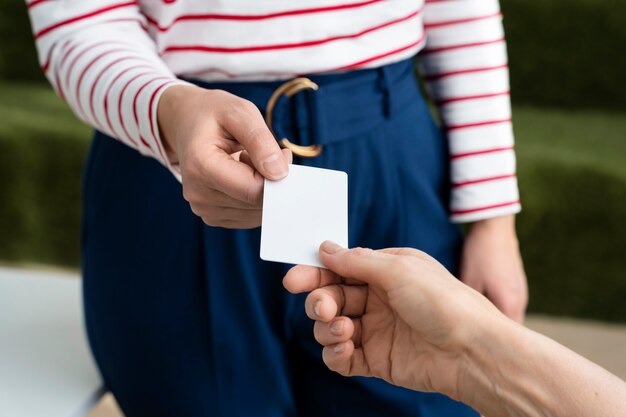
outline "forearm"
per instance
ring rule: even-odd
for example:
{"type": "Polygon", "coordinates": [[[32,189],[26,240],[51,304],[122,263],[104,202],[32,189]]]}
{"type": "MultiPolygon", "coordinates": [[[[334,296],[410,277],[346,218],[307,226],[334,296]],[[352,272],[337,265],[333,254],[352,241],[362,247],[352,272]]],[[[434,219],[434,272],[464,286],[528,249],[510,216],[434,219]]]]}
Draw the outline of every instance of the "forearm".
{"type": "Polygon", "coordinates": [[[418,56],[420,69],[427,89],[437,105],[449,142],[451,187],[450,206],[451,221],[458,223],[471,222],[519,212],[520,208],[517,186],[514,146],[509,93],[508,59],[500,10],[498,0],[426,1],[424,12],[424,21],[428,41],[426,47],[418,56]]]}
{"type": "Polygon", "coordinates": [[[463,366],[459,383],[458,399],[470,405],[488,417],[515,416],[587,417],[592,415],[613,416],[624,415],[626,408],[626,384],[610,373],[552,340],[503,318],[498,318],[485,328],[485,333],[471,346],[463,366]]]}
{"type": "Polygon", "coordinates": [[[37,2],[29,10],[41,64],[47,77],[57,92],[68,104],[79,118],[94,127],[136,149],[143,154],[154,157],[167,166],[168,162],[163,151],[155,123],[156,117],[155,111],[161,94],[171,85],[179,82],[158,55],[156,46],[142,26],[146,22],[137,3],[131,2],[120,3],[113,0],[95,0],[88,2],[37,2]]]}

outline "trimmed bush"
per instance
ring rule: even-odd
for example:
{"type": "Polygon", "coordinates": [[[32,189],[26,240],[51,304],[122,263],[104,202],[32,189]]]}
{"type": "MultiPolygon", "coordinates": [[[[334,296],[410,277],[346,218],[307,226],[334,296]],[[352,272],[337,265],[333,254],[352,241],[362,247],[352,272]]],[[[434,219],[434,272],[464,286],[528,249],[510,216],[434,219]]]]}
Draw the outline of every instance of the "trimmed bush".
{"type": "Polygon", "coordinates": [[[513,99],[515,103],[523,103],[578,108],[626,109],[626,84],[622,81],[626,71],[626,60],[623,55],[626,42],[626,10],[623,0],[544,0],[538,1],[516,0],[501,0],[502,4],[510,58],[513,99]]]}
{"type": "Polygon", "coordinates": [[[519,236],[529,280],[530,292],[530,310],[536,312],[626,322],[626,254],[623,249],[626,238],[626,220],[624,213],[626,206],[626,143],[623,139],[626,133],[626,119],[619,113],[610,114],[516,108],[514,112],[516,128],[520,183],[524,208],[518,223],[519,236]]]}
{"type": "Polygon", "coordinates": [[[0,0],[0,79],[27,80],[43,82],[45,79],[37,61],[37,57],[32,33],[24,0],[0,0]]]}
{"type": "Polygon", "coordinates": [[[519,230],[530,286],[530,310],[545,313],[626,322],[626,254],[623,249],[626,236],[626,223],[623,210],[626,206],[626,180],[592,167],[558,163],[546,157],[525,165],[521,183],[524,193],[525,212],[520,217],[519,230]]]}
{"type": "Polygon", "coordinates": [[[27,261],[76,266],[79,262],[80,180],[82,165],[88,145],[90,129],[78,122],[61,100],[57,98],[49,88],[40,86],[0,86],[0,260],[27,261]]]}

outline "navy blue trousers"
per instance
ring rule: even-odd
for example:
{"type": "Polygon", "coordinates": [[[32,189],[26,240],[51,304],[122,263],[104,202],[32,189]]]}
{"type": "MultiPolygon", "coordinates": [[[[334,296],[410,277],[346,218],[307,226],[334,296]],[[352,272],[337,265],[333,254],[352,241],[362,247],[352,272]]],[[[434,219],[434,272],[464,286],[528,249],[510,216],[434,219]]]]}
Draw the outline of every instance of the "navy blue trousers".
{"type": "MultiPolygon", "coordinates": [[[[321,359],[321,348],[312,337],[313,323],[304,315],[304,296],[289,295],[280,284],[288,266],[259,260],[260,230],[229,230],[205,226],[182,197],[181,185],[159,163],[102,134],[96,133],[84,174],[83,265],[86,324],[91,348],[106,384],[127,416],[262,416],[476,416],[472,410],[441,395],[411,392],[375,379],[342,377],[327,370],[321,359]]],[[[349,176],[349,244],[373,248],[400,246],[419,248],[431,254],[454,272],[457,268],[461,237],[458,228],[449,223],[446,206],[449,191],[447,147],[417,87],[410,61],[387,67],[382,79],[396,78],[392,87],[378,94],[381,70],[316,77],[321,91],[356,92],[352,78],[371,79],[372,89],[358,88],[366,104],[369,95],[389,100],[382,114],[361,112],[351,106],[325,104],[327,115],[339,114],[353,121],[334,128],[345,137],[326,146],[321,156],[295,162],[346,171],[349,176]],[[397,93],[408,99],[396,106],[388,95],[397,93]]],[[[285,105],[277,128],[303,142],[313,141],[323,123],[311,116],[309,94],[301,92],[285,105]]],[[[227,90],[255,102],[262,110],[276,83],[237,83],[206,85],[227,90]]]]}

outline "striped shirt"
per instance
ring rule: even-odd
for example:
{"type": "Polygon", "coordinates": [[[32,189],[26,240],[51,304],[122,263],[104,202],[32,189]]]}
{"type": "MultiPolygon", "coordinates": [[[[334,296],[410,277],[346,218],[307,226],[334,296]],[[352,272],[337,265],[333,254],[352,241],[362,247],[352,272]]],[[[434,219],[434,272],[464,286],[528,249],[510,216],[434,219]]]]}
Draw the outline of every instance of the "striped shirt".
{"type": "Polygon", "coordinates": [[[177,77],[190,77],[206,81],[287,79],[299,74],[321,73],[375,67],[412,57],[419,52],[419,67],[427,88],[439,108],[449,141],[452,189],[450,207],[452,222],[467,222],[518,212],[520,208],[515,167],[506,48],[498,0],[268,0],[72,0],[28,0],[27,4],[42,68],[56,91],[82,120],[147,155],[155,158],[172,170],[161,143],[156,118],[156,109],[161,95],[167,87],[181,83],[177,77]]]}

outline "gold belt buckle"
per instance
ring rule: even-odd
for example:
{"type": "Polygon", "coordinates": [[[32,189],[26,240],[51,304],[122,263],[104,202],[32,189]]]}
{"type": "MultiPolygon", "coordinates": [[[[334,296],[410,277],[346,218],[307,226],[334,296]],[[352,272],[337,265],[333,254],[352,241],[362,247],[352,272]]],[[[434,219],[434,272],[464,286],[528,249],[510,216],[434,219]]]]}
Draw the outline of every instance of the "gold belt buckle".
{"type": "MultiPolygon", "coordinates": [[[[276,136],[272,126],[272,114],[277,101],[283,93],[287,97],[291,97],[297,93],[304,90],[318,90],[319,86],[308,78],[300,77],[286,82],[275,90],[269,99],[266,108],[265,121],[271,132],[276,136]]],[[[292,153],[300,157],[309,158],[315,157],[322,153],[323,148],[322,145],[317,145],[303,146],[292,143],[286,137],[278,140],[281,147],[291,150],[292,153]]]]}

